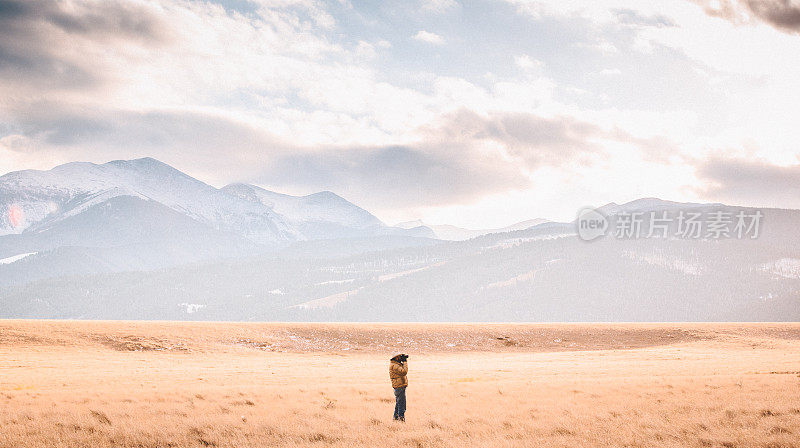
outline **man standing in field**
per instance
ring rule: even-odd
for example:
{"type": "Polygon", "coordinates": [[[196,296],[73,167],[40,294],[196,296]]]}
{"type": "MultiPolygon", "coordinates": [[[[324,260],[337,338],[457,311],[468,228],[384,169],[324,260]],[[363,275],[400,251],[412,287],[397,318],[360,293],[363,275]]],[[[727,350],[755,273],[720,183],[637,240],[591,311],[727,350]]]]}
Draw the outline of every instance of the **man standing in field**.
{"type": "Polygon", "coordinates": [[[407,354],[399,354],[390,359],[389,373],[396,400],[394,415],[394,420],[405,421],[404,415],[406,408],[406,397],[405,392],[408,385],[407,372],[408,374],[407,354]]]}

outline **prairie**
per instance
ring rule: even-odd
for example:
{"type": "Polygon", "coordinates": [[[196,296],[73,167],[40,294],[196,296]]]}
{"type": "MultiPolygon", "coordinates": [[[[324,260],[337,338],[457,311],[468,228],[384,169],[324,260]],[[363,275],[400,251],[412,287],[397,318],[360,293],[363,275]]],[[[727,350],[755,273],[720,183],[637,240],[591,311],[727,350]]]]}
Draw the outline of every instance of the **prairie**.
{"type": "Polygon", "coordinates": [[[800,324],[305,324],[43,321],[0,321],[0,447],[224,447],[301,446],[329,447],[600,446],[627,447],[800,447],[800,324]],[[410,354],[407,422],[392,422],[393,396],[387,375],[388,358],[398,350],[410,354]]]}

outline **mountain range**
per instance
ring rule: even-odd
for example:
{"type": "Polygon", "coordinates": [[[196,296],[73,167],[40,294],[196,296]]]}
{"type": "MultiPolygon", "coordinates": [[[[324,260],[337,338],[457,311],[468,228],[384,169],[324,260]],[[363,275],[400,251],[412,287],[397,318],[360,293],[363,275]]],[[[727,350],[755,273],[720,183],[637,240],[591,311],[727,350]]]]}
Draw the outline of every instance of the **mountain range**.
{"type": "Polygon", "coordinates": [[[539,218],[535,218],[516,223],[502,228],[486,229],[470,229],[449,225],[429,225],[420,220],[409,221],[396,224],[395,227],[404,229],[425,228],[430,229],[435,237],[441,240],[458,241],[462,241],[484,235],[495,233],[501,233],[527,229],[550,221],[546,219],[539,218]]]}
{"type": "Polygon", "coordinates": [[[217,189],[152,158],[129,160],[117,160],[100,165],[82,162],[70,163],[45,171],[28,170],[9,173],[0,177],[0,210],[6,211],[0,217],[0,235],[46,232],[59,223],[115,198],[134,198],[144,202],[155,203],[217,231],[234,233],[255,243],[269,245],[307,239],[337,237],[357,231],[365,231],[377,234],[405,233],[389,227],[365,210],[330,192],[322,192],[300,197],[272,192],[252,185],[234,184],[217,189]]]}
{"type": "Polygon", "coordinates": [[[324,192],[298,197],[271,192],[252,185],[236,184],[217,189],[151,157],[129,161],[121,160],[100,164],[78,162],[65,164],[46,171],[27,170],[9,173],[0,177],[0,260],[28,253],[25,264],[38,266],[21,269],[16,265],[3,267],[7,272],[0,279],[0,285],[60,275],[162,268],[195,262],[255,255],[277,249],[298,241],[341,238],[359,236],[434,237],[433,232],[426,228],[402,229],[387,226],[370,213],[331,192],[324,192]]]}
{"type": "Polygon", "coordinates": [[[579,237],[576,222],[526,221],[501,229],[472,230],[449,226],[429,226],[419,221],[389,227],[369,212],[329,191],[294,197],[243,183],[215,188],[152,158],[99,164],[71,163],[46,171],[19,171],[0,176],[0,318],[167,319],[179,320],[470,321],[619,321],[800,320],[800,211],[674,202],[649,197],[622,204],[610,203],[596,210],[608,223],[607,234],[588,243],[579,237]],[[709,221],[725,219],[726,233],[714,235],[707,229],[688,236],[679,217],[687,211],[709,221]],[[634,214],[644,218],[635,237],[619,230],[634,214]],[[735,229],[736,216],[760,216],[759,226],[735,229]],[[668,214],[671,221],[653,237],[647,227],[668,214]]]}

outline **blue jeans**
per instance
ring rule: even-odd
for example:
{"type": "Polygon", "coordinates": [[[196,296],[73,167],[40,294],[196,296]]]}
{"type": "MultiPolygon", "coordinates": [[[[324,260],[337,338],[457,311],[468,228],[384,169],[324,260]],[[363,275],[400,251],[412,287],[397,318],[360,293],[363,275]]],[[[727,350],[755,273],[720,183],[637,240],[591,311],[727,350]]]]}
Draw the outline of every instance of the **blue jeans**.
{"type": "Polygon", "coordinates": [[[404,416],[406,409],[406,394],[405,396],[406,387],[399,388],[395,388],[394,392],[396,399],[396,404],[394,412],[394,420],[404,420],[404,416]]]}

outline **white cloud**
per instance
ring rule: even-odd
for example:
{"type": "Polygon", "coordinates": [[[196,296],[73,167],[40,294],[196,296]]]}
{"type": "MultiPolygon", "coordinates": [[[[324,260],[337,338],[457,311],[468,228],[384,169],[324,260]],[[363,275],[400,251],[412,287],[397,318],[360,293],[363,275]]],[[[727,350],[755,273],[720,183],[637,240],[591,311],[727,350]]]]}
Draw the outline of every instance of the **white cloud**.
{"type": "Polygon", "coordinates": [[[356,48],[356,54],[362,57],[370,58],[376,56],[375,48],[373,45],[365,41],[361,40],[358,44],[356,48]]]}
{"type": "Polygon", "coordinates": [[[604,69],[597,73],[601,74],[599,75],[608,76],[618,75],[622,74],[621,70],[616,68],[612,69],[604,69]]]}
{"type": "Polygon", "coordinates": [[[419,30],[415,36],[414,34],[414,39],[424,42],[436,45],[441,45],[445,42],[443,37],[437,34],[423,30],[419,30]]]}
{"type": "Polygon", "coordinates": [[[524,53],[523,55],[515,56],[514,59],[516,65],[524,69],[531,69],[540,67],[543,63],[541,61],[534,59],[524,53]]]}
{"type": "Polygon", "coordinates": [[[440,14],[459,7],[459,3],[455,0],[421,0],[421,8],[422,10],[440,14]]]}
{"type": "Polygon", "coordinates": [[[760,21],[783,32],[800,34],[800,3],[788,0],[691,0],[703,7],[705,12],[711,16],[723,18],[737,24],[752,24],[756,21],[760,21]]]}

